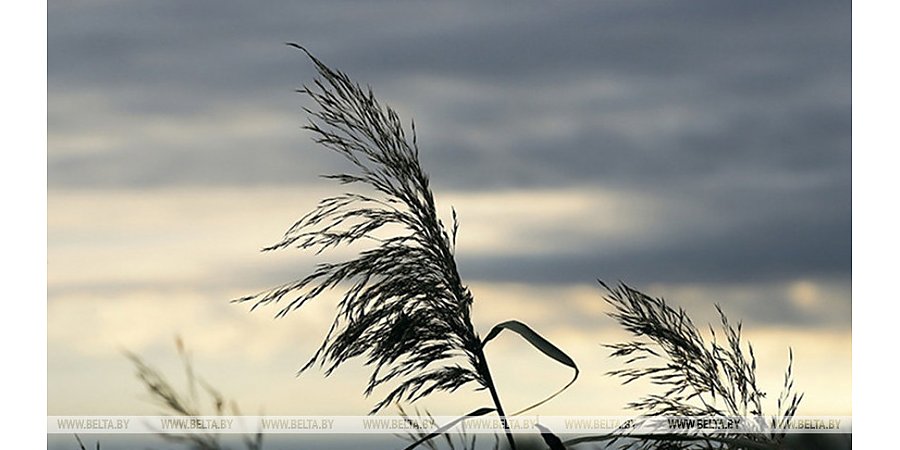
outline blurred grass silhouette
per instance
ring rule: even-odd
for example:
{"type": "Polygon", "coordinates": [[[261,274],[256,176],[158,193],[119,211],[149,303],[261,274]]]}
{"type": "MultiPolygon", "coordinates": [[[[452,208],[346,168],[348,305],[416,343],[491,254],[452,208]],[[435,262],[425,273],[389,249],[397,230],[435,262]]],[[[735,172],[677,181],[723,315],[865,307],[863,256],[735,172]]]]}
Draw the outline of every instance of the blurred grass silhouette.
{"type": "MultiPolygon", "coordinates": [[[[176,349],[183,366],[186,384],[184,391],[177,389],[164,374],[149,365],[138,355],[131,353],[126,353],[136,370],[136,375],[150,395],[150,400],[162,408],[164,413],[179,416],[242,415],[236,402],[227,400],[221,393],[202,378],[195,374],[191,357],[180,336],[176,341],[176,349]],[[206,411],[202,406],[202,394],[212,409],[206,411]]],[[[168,441],[184,445],[191,450],[225,450],[218,434],[191,434],[159,433],[159,436],[168,441]]],[[[263,434],[259,432],[252,436],[243,436],[243,444],[247,450],[262,450],[263,434]]]]}

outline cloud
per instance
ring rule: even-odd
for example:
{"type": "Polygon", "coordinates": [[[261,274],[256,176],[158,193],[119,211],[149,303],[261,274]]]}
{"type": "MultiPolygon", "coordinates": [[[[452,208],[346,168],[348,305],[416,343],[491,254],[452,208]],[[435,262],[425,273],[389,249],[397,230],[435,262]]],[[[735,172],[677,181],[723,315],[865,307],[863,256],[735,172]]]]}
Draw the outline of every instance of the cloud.
{"type": "MultiPolygon", "coordinates": [[[[846,278],[850,262],[849,213],[835,206],[840,193],[829,199],[817,199],[815,183],[796,194],[803,207],[787,208],[775,193],[749,197],[747,201],[762,205],[756,210],[729,203],[727,196],[694,197],[678,194],[660,198],[628,190],[564,189],[499,191],[493,193],[447,192],[438,205],[447,220],[451,206],[457,209],[461,223],[458,246],[461,273],[466,280],[499,282],[586,283],[598,278],[636,282],[766,282],[808,278],[846,278]]],[[[315,262],[352,256],[350,249],[313,259],[310,254],[290,250],[260,255],[257,250],[277,240],[285,229],[323,197],[339,191],[314,185],[302,187],[216,188],[181,188],[117,191],[95,190],[52,190],[49,194],[49,288],[52,292],[84,286],[163,285],[204,283],[212,287],[226,280],[243,280],[246,287],[259,290],[268,284],[286,282],[309,270],[315,262]]]]}
{"type": "MultiPolygon", "coordinates": [[[[679,281],[713,282],[732,281],[782,280],[800,277],[844,276],[850,272],[851,257],[849,192],[835,191],[831,197],[821,196],[818,187],[796,187],[788,189],[744,189],[732,197],[721,191],[701,189],[652,197],[651,205],[664,205],[641,215],[642,206],[638,203],[610,211],[595,211],[586,222],[567,223],[564,217],[559,218],[558,227],[546,227],[541,237],[554,244],[555,251],[523,253],[501,253],[473,256],[460,253],[460,267],[465,275],[479,279],[570,283],[598,278],[630,280],[634,282],[679,281]],[[607,221],[629,224],[633,221],[643,221],[636,240],[627,234],[580,233],[573,229],[607,221]]],[[[507,225],[509,233],[517,233],[514,224],[495,222],[496,226],[507,225]]]]}
{"type": "MultiPolygon", "coordinates": [[[[129,189],[175,187],[297,186],[346,167],[338,157],[315,147],[301,130],[300,98],[288,91],[313,75],[302,55],[279,44],[286,40],[302,40],[328,62],[373,85],[381,98],[417,120],[424,166],[431,173],[439,201],[463,189],[488,201],[503,200],[487,192],[520,190],[519,197],[548,189],[579,191],[578,198],[623,191],[642,198],[635,207],[667,205],[639,218],[615,214],[619,225],[654,230],[641,245],[614,241],[601,233],[551,236],[559,249],[523,254],[549,235],[525,231],[507,253],[466,263],[474,276],[576,281],[600,275],[653,280],[792,278],[849,271],[850,161],[849,12],[843,3],[724,5],[713,3],[666,5],[569,3],[549,11],[531,4],[510,12],[479,3],[424,8],[407,2],[348,6],[329,3],[272,3],[263,8],[238,2],[180,5],[52,2],[49,14],[49,186],[58,189],[129,189]]],[[[585,226],[611,226],[586,214],[566,216],[585,226]]],[[[564,205],[546,205],[531,216],[559,214],[564,205]]],[[[490,252],[491,243],[481,239],[479,249],[490,252]]],[[[504,246],[511,241],[490,237],[504,246]]]]}
{"type": "Polygon", "coordinates": [[[310,64],[279,43],[288,40],[304,41],[328,62],[375,86],[383,100],[402,105],[403,115],[418,117],[427,159],[439,186],[470,187],[617,181],[659,187],[661,181],[681,182],[710,174],[761,169],[800,174],[816,170],[849,178],[849,12],[842,3],[742,5],[650,5],[574,3],[548,10],[531,4],[512,12],[479,3],[424,8],[407,2],[348,6],[314,2],[275,2],[263,8],[238,2],[180,5],[96,3],[75,5],[50,4],[49,66],[50,183],[57,186],[292,183],[308,164],[326,164],[291,122],[300,123],[299,99],[288,92],[312,75],[310,64]],[[269,128],[249,135],[240,127],[249,112],[265,118],[269,128]],[[69,149],[114,146],[118,152],[71,157],[69,149]],[[179,131],[155,127],[161,119],[178,123],[179,131]],[[98,109],[91,97],[101,97],[106,107],[98,109]]]}

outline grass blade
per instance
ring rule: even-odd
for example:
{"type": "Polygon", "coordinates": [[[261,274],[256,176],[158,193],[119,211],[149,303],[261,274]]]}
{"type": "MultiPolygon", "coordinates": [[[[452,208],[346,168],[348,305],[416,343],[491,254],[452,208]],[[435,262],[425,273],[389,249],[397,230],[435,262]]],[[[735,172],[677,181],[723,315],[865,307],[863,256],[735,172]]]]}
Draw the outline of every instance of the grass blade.
{"type": "Polygon", "coordinates": [[[577,379],[580,372],[574,360],[556,346],[546,339],[541,336],[527,325],[517,320],[511,320],[495,325],[481,343],[484,346],[496,337],[504,330],[510,330],[520,336],[545,355],[558,362],[573,369],[574,373],[573,378],[563,387],[548,397],[538,402],[512,414],[513,415],[519,415],[538,407],[551,400],[569,388],[577,379]]]}
{"type": "Polygon", "coordinates": [[[406,450],[410,450],[418,446],[427,441],[443,434],[454,426],[470,417],[481,416],[496,411],[496,408],[484,407],[471,412],[452,421],[447,424],[440,427],[431,433],[423,437],[403,449],[406,450]]]}

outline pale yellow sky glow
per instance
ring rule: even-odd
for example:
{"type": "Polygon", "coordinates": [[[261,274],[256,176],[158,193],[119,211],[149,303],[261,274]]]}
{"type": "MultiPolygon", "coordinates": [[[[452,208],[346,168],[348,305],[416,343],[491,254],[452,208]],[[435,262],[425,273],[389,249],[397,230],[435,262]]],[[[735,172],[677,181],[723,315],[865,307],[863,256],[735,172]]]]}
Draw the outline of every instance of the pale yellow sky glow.
{"type": "MultiPolygon", "coordinates": [[[[297,414],[364,414],[375,401],[362,396],[368,371],[352,363],[327,379],[314,369],[297,379],[293,375],[319,343],[332,317],[333,296],[322,298],[275,322],[273,307],[249,313],[246,305],[228,304],[228,300],[305,274],[313,260],[298,250],[261,254],[256,250],[275,241],[290,224],[328,190],[298,187],[232,189],[194,188],[131,190],[53,190],[49,191],[48,256],[48,414],[151,414],[159,411],[147,401],[122,351],[136,351],[177,379],[181,376],[172,338],[180,334],[193,352],[198,369],[212,384],[240,402],[246,413],[297,414]]],[[[794,349],[797,386],[806,393],[800,414],[850,415],[850,369],[849,286],[809,278],[767,285],[655,284],[641,287],[687,309],[700,323],[715,319],[712,303],[719,301],[736,321],[762,296],[783,296],[808,315],[810,323],[791,326],[754,321],[744,327],[760,361],[760,378],[775,400],[790,347],[794,349]]],[[[438,197],[443,208],[454,204],[462,220],[459,253],[519,252],[532,255],[585,240],[620,241],[652,239],[656,230],[643,227],[662,206],[636,193],[610,191],[607,195],[553,189],[476,194],[449,191],[438,197]],[[565,235],[560,242],[542,242],[540,236],[565,235]]],[[[469,283],[476,299],[473,315],[477,328],[484,334],[494,323],[513,318],[524,321],[570,354],[579,363],[583,374],[574,387],[538,411],[543,414],[619,414],[626,403],[649,391],[646,385],[623,387],[604,373],[617,367],[600,345],[625,338],[609,317],[598,286],[591,280],[573,284],[480,281],[469,283]]],[[[511,410],[531,402],[565,382],[570,374],[513,337],[501,336],[487,351],[503,398],[511,410]]],[[[452,414],[490,403],[486,392],[439,394],[420,403],[436,414],[452,414]]]]}

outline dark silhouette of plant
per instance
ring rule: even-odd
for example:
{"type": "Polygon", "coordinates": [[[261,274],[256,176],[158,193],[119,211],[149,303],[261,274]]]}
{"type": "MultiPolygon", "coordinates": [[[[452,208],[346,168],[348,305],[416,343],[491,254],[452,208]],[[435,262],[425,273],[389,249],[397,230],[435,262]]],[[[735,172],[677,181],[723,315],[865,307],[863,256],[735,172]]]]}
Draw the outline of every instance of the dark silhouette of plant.
{"type": "MultiPolygon", "coordinates": [[[[76,433],[74,436],[79,446],[80,450],[87,450],[86,446],[85,445],[81,439],[76,433]]],[[[96,450],[100,450],[100,444],[97,440],[95,448],[96,450]]]]}
{"type": "MultiPolygon", "coordinates": [[[[437,391],[452,392],[470,383],[489,391],[494,407],[475,410],[469,416],[496,412],[505,421],[505,415],[482,346],[504,329],[518,333],[543,353],[576,371],[571,382],[535,407],[566,389],[579,375],[573,360],[519,321],[499,323],[482,341],[470,318],[473,296],[460,279],[454,253],[459,224],[454,210],[450,229],[438,217],[428,177],[419,164],[414,122],[408,137],[395,111],[376,100],[370,88],[363,89],[342,72],[331,69],[297,44],[288,44],[305,52],[314,64],[319,76],[311,87],[305,86],[298,91],[312,99],[315,109],[305,109],[310,118],[305,128],[314,134],[316,142],[348,159],[356,172],[326,176],[345,185],[357,187],[357,191],[323,199],[316,208],[291,226],[281,241],[263,251],[294,246],[319,253],[338,246],[361,242],[375,244],[346,262],[321,264],[306,277],[236,301],[253,303],[253,308],[292,297],[276,316],[284,316],[329,289],[345,283],[346,287],[335,318],[322,344],[300,372],[319,362],[327,376],[349,359],[362,358],[372,370],[365,395],[387,383],[398,383],[372,410],[371,414],[399,401],[413,402],[437,391]]],[[[507,437],[513,449],[516,445],[507,427],[507,437]]]]}
{"type": "MultiPolygon", "coordinates": [[[[398,409],[401,417],[411,426],[411,430],[405,434],[401,434],[399,437],[409,442],[413,446],[421,444],[432,450],[440,450],[436,440],[432,439],[431,432],[427,432],[417,426],[426,422],[421,419],[426,418],[430,419],[428,422],[434,423],[435,421],[432,415],[427,410],[423,413],[416,409],[414,415],[409,415],[402,406],[398,405],[398,409]]],[[[448,449],[453,450],[477,450],[478,434],[469,434],[465,428],[465,420],[460,423],[462,429],[453,435],[449,433],[439,433],[444,437],[443,441],[448,449]]],[[[500,450],[500,441],[497,435],[493,434],[494,441],[493,450],[500,450]]]]}
{"type": "Polygon", "coordinates": [[[540,432],[541,436],[544,442],[550,450],[565,450],[565,445],[561,439],[548,428],[536,423],[536,427],[540,432]]]}
{"type": "MultiPolygon", "coordinates": [[[[477,450],[482,441],[478,440],[478,433],[469,433],[466,429],[466,422],[459,419],[441,427],[441,431],[434,431],[428,432],[423,429],[419,428],[423,423],[434,423],[435,421],[432,415],[427,410],[423,413],[416,409],[414,415],[409,414],[398,404],[399,413],[411,426],[411,431],[398,436],[411,443],[406,449],[410,449],[419,445],[424,446],[431,450],[438,450],[444,448],[451,450],[477,450]],[[459,428],[453,433],[447,432],[457,424],[459,428]],[[437,439],[438,435],[444,439],[437,439]]],[[[531,435],[521,436],[517,439],[516,444],[521,450],[549,450],[556,450],[563,447],[553,446],[562,444],[560,440],[551,434],[544,434],[542,426],[536,425],[542,432],[543,441],[535,439],[531,435]]],[[[493,443],[489,448],[496,450],[503,448],[499,436],[492,433],[488,435],[493,438],[493,443]]]]}
{"type": "MultiPolygon", "coordinates": [[[[204,416],[198,397],[201,388],[208,396],[213,408],[213,416],[229,415],[240,416],[241,412],[236,402],[228,401],[221,393],[195,374],[190,356],[183,343],[179,337],[176,341],[176,347],[184,368],[187,384],[187,392],[183,393],[176,389],[161,372],[145,363],[137,354],[125,353],[135,366],[137,376],[150,394],[153,401],[170,413],[180,416],[204,416]]],[[[191,450],[225,450],[217,434],[200,434],[188,433],[184,434],[158,433],[165,440],[186,445],[191,450]]],[[[243,443],[247,450],[262,450],[263,433],[259,432],[252,437],[243,436],[243,443]]]]}
{"type": "MultiPolygon", "coordinates": [[[[756,360],[751,343],[743,344],[741,323],[732,324],[720,306],[716,305],[725,342],[721,344],[715,329],[709,325],[710,342],[706,341],[685,311],[668,305],[663,299],[651,297],[623,284],[611,288],[601,281],[601,285],[609,292],[605,299],[615,310],[608,314],[635,337],[632,341],[608,345],[614,358],[624,359],[625,368],[609,371],[610,375],[621,378],[624,385],[639,380],[646,380],[661,388],[663,392],[650,394],[628,404],[629,408],[640,412],[645,416],[727,416],[754,417],[764,420],[762,402],[766,394],[758,385],[756,375],[756,360]]],[[[779,448],[784,438],[784,433],[734,434],[718,433],[714,436],[670,435],[651,435],[628,441],[627,448],[779,448]]],[[[804,395],[794,392],[791,350],[784,378],[783,389],[777,401],[778,412],[768,420],[773,429],[783,427],[796,411],[804,395]]],[[[628,434],[616,434],[607,436],[581,438],[567,441],[567,445],[604,440],[614,442],[628,434]]]]}

